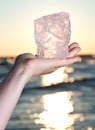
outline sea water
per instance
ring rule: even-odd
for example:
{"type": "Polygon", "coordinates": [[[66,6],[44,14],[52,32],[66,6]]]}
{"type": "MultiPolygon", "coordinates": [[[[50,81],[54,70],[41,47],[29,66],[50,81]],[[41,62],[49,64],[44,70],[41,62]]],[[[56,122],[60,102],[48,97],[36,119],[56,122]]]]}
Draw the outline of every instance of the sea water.
{"type": "MultiPolygon", "coordinates": [[[[52,82],[50,86],[41,86],[43,78],[44,77],[38,77],[30,81],[26,86],[15,109],[7,126],[6,130],[94,130],[95,128],[95,57],[93,56],[83,56],[82,59],[83,59],[81,63],[71,65],[65,68],[65,70],[63,74],[65,75],[65,79],[59,84],[55,84],[52,82]]],[[[8,65],[2,65],[1,63],[0,68],[0,79],[2,80],[7,73],[10,68],[8,65]]]]}

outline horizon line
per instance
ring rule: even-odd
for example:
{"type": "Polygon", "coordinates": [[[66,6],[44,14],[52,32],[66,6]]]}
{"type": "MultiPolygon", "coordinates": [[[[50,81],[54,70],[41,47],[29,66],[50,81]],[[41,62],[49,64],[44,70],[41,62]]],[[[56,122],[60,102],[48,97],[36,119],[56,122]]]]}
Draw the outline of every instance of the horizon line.
{"type": "MultiPolygon", "coordinates": [[[[15,58],[19,55],[21,55],[19,54],[17,55],[1,55],[0,58],[15,58]]],[[[77,56],[95,56],[95,53],[80,53],[82,54],[77,54],[77,56]]],[[[24,53],[23,52],[23,54],[24,54],[24,53]]]]}

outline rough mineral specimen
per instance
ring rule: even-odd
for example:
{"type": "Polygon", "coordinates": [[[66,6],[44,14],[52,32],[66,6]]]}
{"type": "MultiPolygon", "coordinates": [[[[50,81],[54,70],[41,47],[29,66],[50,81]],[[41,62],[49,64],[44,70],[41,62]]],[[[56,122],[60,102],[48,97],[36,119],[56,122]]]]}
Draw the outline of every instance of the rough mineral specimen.
{"type": "Polygon", "coordinates": [[[70,39],[71,32],[70,25],[69,14],[65,12],[61,12],[61,13],[54,14],[41,17],[42,18],[36,19],[34,22],[35,28],[34,37],[35,35],[35,40],[37,44],[38,50],[38,54],[36,54],[40,57],[51,58],[66,58],[68,55],[68,46],[70,39]]]}

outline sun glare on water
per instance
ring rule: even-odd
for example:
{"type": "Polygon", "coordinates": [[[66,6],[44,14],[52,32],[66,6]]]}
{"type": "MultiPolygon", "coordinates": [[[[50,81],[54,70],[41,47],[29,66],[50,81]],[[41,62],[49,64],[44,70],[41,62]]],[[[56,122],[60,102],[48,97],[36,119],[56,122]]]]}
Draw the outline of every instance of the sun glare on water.
{"type": "MultiPolygon", "coordinates": [[[[70,91],[61,91],[63,92],[58,92],[51,94],[47,94],[41,97],[41,99],[40,99],[43,106],[43,110],[42,112],[38,114],[38,118],[35,121],[36,124],[41,124],[45,127],[40,129],[41,130],[74,130],[73,124],[74,126],[75,121],[79,119],[81,121],[85,120],[84,119],[83,115],[78,113],[74,113],[73,115],[74,109],[74,104],[73,100],[74,92],[70,91]]],[[[70,78],[68,74],[69,73],[71,73],[75,70],[71,67],[66,67],[68,68],[61,68],[57,70],[51,74],[46,75],[42,76],[42,80],[41,78],[42,84],[44,86],[49,86],[47,85],[57,84],[63,82],[74,82],[74,78],[70,78]]]]}
{"type": "Polygon", "coordinates": [[[44,75],[42,76],[41,83],[42,86],[48,86],[54,84],[60,83],[64,81],[64,79],[67,79],[68,77],[69,76],[65,73],[64,72],[65,68],[60,68],[58,69],[54,72],[50,74],[44,75]]]}
{"type": "Polygon", "coordinates": [[[53,130],[48,128],[55,128],[55,130],[63,130],[68,127],[72,128],[71,127],[71,126],[74,122],[70,116],[69,113],[72,112],[73,112],[73,103],[70,101],[71,97],[72,94],[69,92],[59,92],[57,93],[44,95],[42,98],[42,101],[44,105],[44,110],[43,112],[39,114],[39,120],[38,118],[35,122],[38,124],[44,124],[46,127],[47,128],[50,130],[53,130]]]}
{"type": "Polygon", "coordinates": [[[72,97],[74,94],[74,93],[70,91],[68,92],[64,91],[66,92],[57,92],[53,94],[49,94],[42,96],[41,101],[43,104],[43,109],[44,109],[39,115],[38,113],[38,117],[35,121],[36,124],[40,124],[44,125],[44,128],[39,129],[42,130],[74,130],[74,127],[73,126],[76,120],[80,120],[82,122],[84,120],[84,116],[83,115],[79,113],[74,114],[70,114],[74,111],[74,102],[72,101],[72,97]]]}

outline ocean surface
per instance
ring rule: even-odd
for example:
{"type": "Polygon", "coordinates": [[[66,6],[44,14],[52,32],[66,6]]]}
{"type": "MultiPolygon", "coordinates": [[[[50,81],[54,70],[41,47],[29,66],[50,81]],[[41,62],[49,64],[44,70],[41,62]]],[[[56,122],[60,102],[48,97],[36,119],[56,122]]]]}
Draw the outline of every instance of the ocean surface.
{"type": "MultiPolygon", "coordinates": [[[[24,90],[23,91],[18,103],[15,109],[7,126],[6,130],[95,130],[95,56],[89,56],[91,55],[87,56],[82,56],[82,62],[71,65],[64,68],[59,69],[55,72],[51,74],[45,76],[37,77],[33,79],[26,85],[24,90]]],[[[2,80],[10,69],[12,65],[11,64],[11,59],[0,59],[0,81],[2,80]]]]}

